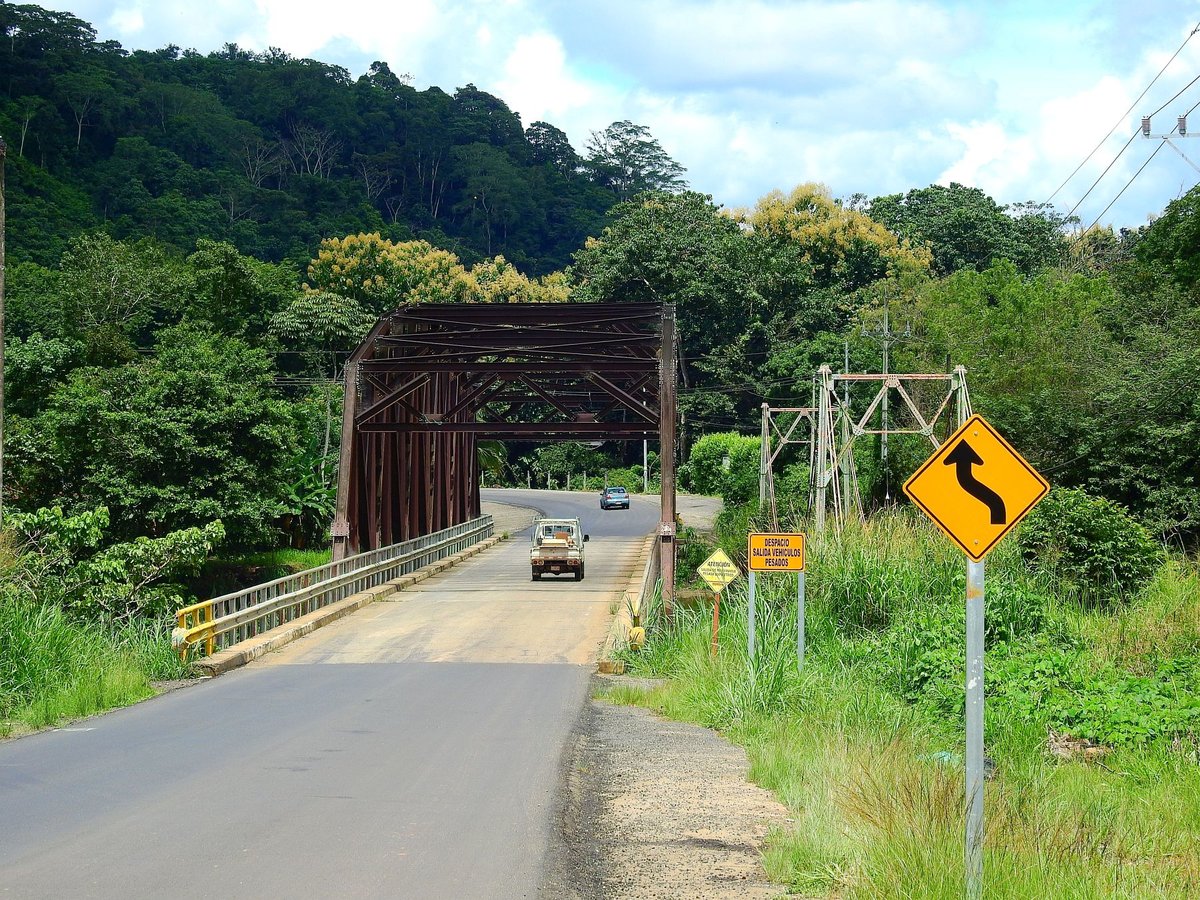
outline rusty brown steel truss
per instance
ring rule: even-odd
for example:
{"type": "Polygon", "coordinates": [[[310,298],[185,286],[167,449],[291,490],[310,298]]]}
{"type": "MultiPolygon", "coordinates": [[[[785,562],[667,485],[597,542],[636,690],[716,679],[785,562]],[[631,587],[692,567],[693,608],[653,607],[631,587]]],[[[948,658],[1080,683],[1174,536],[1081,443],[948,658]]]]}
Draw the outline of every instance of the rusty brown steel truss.
{"type": "Polygon", "coordinates": [[[347,362],[337,503],[333,527],[334,559],[434,532],[479,515],[478,441],[484,440],[661,440],[662,523],[664,578],[674,570],[674,452],[676,411],[674,309],[671,305],[622,303],[618,304],[414,304],[399,308],[381,320],[347,362]]]}

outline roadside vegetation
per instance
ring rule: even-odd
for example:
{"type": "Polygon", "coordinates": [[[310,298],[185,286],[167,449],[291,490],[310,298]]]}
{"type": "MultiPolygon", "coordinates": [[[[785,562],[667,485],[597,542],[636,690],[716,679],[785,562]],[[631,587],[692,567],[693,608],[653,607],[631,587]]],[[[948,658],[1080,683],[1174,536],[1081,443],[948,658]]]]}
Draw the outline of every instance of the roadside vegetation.
{"type": "MultiPolygon", "coordinates": [[[[381,60],[362,72],[231,45],[204,56],[173,46],[127,53],[73,15],[32,5],[0,5],[0,132],[7,137],[8,267],[5,276],[4,531],[0,573],[0,721],[25,717],[25,708],[79,682],[100,708],[171,672],[165,651],[173,610],[325,559],[339,459],[342,363],[380,316],[406,303],[674,303],[680,359],[678,487],[720,495],[732,506],[757,496],[758,435],[763,401],[778,407],[806,406],[818,365],[881,372],[883,348],[873,336],[886,319],[906,338],[892,347],[891,372],[940,372],[964,364],[974,405],[1051,480],[1123,504],[1157,541],[1193,555],[1200,544],[1200,187],[1179,196],[1151,223],[1133,230],[1078,225],[1047,204],[1006,205],[967,185],[915,187],[903,194],[841,197],[817,182],[770,191],[749,209],[730,210],[686,186],[684,168],[642,126],[624,120],[593,132],[582,151],[551,123],[524,125],[501,99],[468,85],[417,91],[381,60]],[[52,634],[78,634],[78,654],[44,654],[38,675],[13,648],[54,645],[52,634]],[[85,686],[121,658],[127,694],[85,686]]],[[[1192,571],[1180,555],[1121,603],[1087,605],[1093,590],[1068,568],[1045,571],[1013,597],[1049,596],[1046,626],[1082,642],[1096,659],[1108,658],[1106,698],[1150,692],[1156,699],[1181,683],[1156,654],[1185,640],[1192,571]]],[[[482,442],[478,453],[487,484],[658,491],[659,459],[638,446],[482,442]]],[[[867,508],[886,507],[924,454],[894,443],[889,456],[864,439],[855,458],[867,508]]],[[[875,598],[859,610],[861,621],[836,622],[851,650],[920,616],[875,598]]],[[[807,460],[778,458],[779,496],[802,496],[808,487],[807,460]]],[[[911,684],[890,689],[914,709],[930,701],[911,684]]],[[[850,389],[851,405],[865,408],[862,386],[850,389]]],[[[555,418],[557,409],[526,407],[535,416],[555,418]]]]}
{"type": "MultiPolygon", "coordinates": [[[[803,896],[958,898],[963,891],[964,604],[966,563],[947,540],[909,510],[892,510],[810,544],[807,584],[807,652],[803,671],[797,668],[795,578],[760,577],[757,654],[751,664],[746,651],[746,585],[740,580],[722,598],[719,655],[710,659],[711,606],[681,607],[669,623],[658,616],[642,653],[625,653],[630,672],[669,679],[653,691],[617,687],[611,699],[646,705],[664,714],[719,729],[749,750],[752,780],[776,792],[793,814],[794,825],[774,831],[765,860],[770,875],[803,896]]],[[[1195,558],[1169,554],[1121,508],[1074,491],[1057,490],[987,560],[986,754],[995,765],[986,787],[985,896],[1018,898],[1191,897],[1200,892],[1200,569],[1195,558]]],[[[725,512],[713,541],[744,564],[745,532],[764,525],[747,506],[725,512]]]]}
{"type": "Polygon", "coordinates": [[[184,677],[185,669],[170,644],[167,617],[178,590],[162,584],[165,578],[196,568],[211,549],[220,527],[175,533],[155,542],[146,538],[97,550],[107,525],[107,510],[66,518],[58,508],[29,515],[10,515],[0,536],[0,738],[134,702],[154,694],[152,681],[184,677]]]}

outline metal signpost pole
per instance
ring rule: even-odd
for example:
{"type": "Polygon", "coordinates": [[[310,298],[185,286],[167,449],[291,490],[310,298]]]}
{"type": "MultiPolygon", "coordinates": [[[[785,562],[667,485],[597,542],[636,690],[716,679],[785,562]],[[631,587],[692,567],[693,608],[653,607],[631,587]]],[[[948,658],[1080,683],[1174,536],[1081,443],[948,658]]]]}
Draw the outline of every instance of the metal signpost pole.
{"type": "Polygon", "coordinates": [[[756,573],[752,568],[748,574],[748,656],[750,661],[753,662],[755,655],[755,606],[756,584],[756,573]]]}
{"type": "Polygon", "coordinates": [[[966,806],[965,852],[967,900],[978,900],[982,895],[984,816],[984,643],[985,621],[984,609],[985,587],[984,583],[985,563],[968,561],[966,629],[966,806]]]}
{"type": "Polygon", "coordinates": [[[715,592],[712,625],[711,648],[711,658],[715,661],[718,651],[719,617],[720,591],[715,592]]]}
{"type": "MultiPolygon", "coordinates": [[[[985,557],[1049,491],[1049,483],[979,415],[971,415],[904,484],[904,493],[967,555],[965,711],[966,726],[965,839],[965,868],[966,896],[971,900],[982,898],[985,793],[984,716],[985,690],[985,557]],[[977,467],[986,475],[982,478],[974,474],[977,467]]],[[[958,395],[960,415],[969,409],[961,366],[951,384],[958,395]]]]}
{"type": "Polygon", "coordinates": [[[798,667],[802,668],[804,663],[805,647],[805,604],[806,574],[803,570],[797,573],[797,613],[798,617],[797,630],[797,645],[798,667]]]}

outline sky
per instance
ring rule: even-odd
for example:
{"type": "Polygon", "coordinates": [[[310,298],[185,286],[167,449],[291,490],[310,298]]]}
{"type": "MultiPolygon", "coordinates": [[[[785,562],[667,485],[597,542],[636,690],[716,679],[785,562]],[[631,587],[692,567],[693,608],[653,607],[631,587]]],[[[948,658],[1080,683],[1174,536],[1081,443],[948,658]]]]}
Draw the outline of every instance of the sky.
{"type": "Polygon", "coordinates": [[[1200,79],[1200,33],[1200,0],[1140,0],[1136,3],[1071,0],[502,0],[106,0],[40,0],[45,7],[72,12],[127,49],[157,49],[170,43],[208,53],[228,42],[256,51],[269,47],[343,66],[356,77],[380,59],[420,89],[435,85],[449,92],[469,83],[502,99],[528,124],[541,119],[564,130],[577,150],[584,151],[591,133],[624,118],[644,126],[687,171],[688,185],[730,208],[752,206],[763,194],[809,181],[825,183],[836,197],[883,195],[954,182],[980,188],[1002,204],[1051,200],[1062,214],[1076,209],[1082,228],[1096,221],[1120,227],[1142,224],[1200,181],[1200,140],[1169,134],[1189,108],[1200,139],[1200,79]],[[1114,162],[1144,116],[1158,109],[1148,139],[1138,135],[1114,162]]]}

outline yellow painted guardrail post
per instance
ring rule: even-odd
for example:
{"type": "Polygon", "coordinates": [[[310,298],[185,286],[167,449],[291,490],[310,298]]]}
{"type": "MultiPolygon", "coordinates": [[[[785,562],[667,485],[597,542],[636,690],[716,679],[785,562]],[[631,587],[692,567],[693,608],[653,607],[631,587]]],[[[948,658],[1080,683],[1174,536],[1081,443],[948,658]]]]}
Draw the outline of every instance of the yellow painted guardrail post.
{"type": "Polygon", "coordinates": [[[181,660],[185,661],[192,646],[202,639],[204,643],[206,656],[215,653],[215,637],[213,604],[211,599],[179,609],[176,615],[176,626],[172,632],[172,643],[179,655],[181,660]]]}

